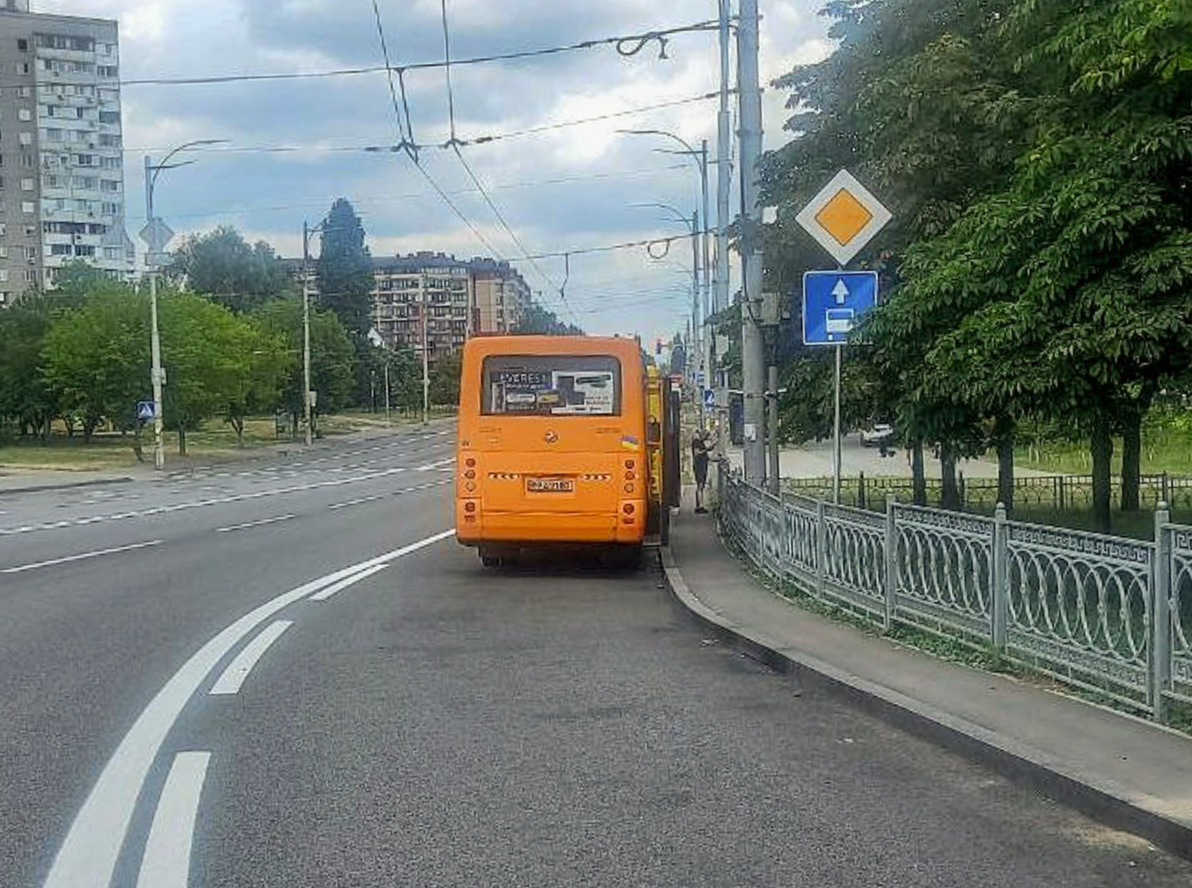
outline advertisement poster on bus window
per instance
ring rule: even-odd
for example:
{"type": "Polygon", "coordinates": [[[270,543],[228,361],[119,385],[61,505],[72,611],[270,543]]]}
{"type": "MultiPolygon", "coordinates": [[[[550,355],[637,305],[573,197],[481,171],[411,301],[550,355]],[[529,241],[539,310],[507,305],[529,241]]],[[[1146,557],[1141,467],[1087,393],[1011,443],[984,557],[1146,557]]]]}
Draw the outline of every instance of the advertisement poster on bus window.
{"type": "Polygon", "coordinates": [[[615,374],[607,370],[574,370],[560,371],[538,370],[501,370],[491,373],[493,411],[497,413],[548,415],[612,415],[615,410],[615,374]]]}

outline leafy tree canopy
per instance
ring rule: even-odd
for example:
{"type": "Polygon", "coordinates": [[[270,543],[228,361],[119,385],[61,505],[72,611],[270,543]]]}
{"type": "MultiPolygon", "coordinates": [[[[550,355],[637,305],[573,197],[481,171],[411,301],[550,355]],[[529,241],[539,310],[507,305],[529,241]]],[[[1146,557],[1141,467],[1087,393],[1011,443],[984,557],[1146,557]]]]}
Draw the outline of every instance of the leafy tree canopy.
{"type": "Polygon", "coordinates": [[[167,279],[194,292],[210,296],[221,304],[235,312],[247,311],[263,302],[296,291],[295,285],[280,263],[273,248],[262,240],[250,246],[233,226],[221,226],[210,232],[185,238],[166,271],[167,279]]]}
{"type": "Polygon", "coordinates": [[[341,198],[335,201],[326,219],[322,233],[322,248],[316,267],[317,284],[322,304],[333,312],[351,336],[364,338],[371,327],[371,295],[374,279],[371,257],[365,243],[365,232],[360,218],[349,201],[341,198]]]}

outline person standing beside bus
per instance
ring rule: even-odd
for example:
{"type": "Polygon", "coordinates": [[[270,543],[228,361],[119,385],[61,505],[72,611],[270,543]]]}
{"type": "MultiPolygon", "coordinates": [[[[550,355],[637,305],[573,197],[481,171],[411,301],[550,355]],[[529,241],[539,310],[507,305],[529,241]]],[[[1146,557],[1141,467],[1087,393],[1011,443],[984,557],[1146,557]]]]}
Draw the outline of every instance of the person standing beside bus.
{"type": "Polygon", "coordinates": [[[707,510],[704,506],[704,497],[707,479],[710,456],[709,433],[703,430],[697,430],[694,434],[692,441],[692,464],[696,485],[696,514],[706,514],[707,510]]]}

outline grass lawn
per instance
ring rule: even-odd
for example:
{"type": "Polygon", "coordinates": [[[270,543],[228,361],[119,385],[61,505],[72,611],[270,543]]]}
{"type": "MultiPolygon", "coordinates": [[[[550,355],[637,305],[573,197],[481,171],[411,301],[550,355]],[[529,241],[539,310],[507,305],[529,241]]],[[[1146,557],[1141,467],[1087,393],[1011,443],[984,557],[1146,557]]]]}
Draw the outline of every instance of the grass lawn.
{"type": "MultiPolygon", "coordinates": [[[[84,445],[81,435],[68,437],[64,428],[55,428],[48,447],[36,441],[18,442],[0,447],[0,468],[52,471],[122,471],[145,465],[137,461],[133,448],[133,436],[116,433],[97,433],[90,444],[84,445]]],[[[272,416],[246,420],[242,447],[238,441],[233,428],[221,420],[208,420],[198,429],[187,434],[188,457],[186,461],[218,462],[234,460],[263,447],[291,442],[289,433],[277,436],[272,416]]],[[[363,413],[319,417],[317,425],[320,435],[328,437],[348,434],[370,428],[384,428],[384,415],[363,413]]],[[[165,438],[167,465],[180,463],[177,435],[166,431],[165,438]]],[[[143,435],[143,446],[147,464],[151,465],[153,442],[151,429],[143,435]]],[[[421,420],[416,416],[405,417],[394,411],[393,425],[411,424],[421,420]]],[[[303,440],[300,429],[295,441],[303,440]]]]}
{"type": "MultiPolygon", "coordinates": [[[[1192,434],[1175,429],[1159,429],[1149,433],[1144,432],[1142,448],[1142,473],[1147,474],[1159,474],[1163,472],[1178,475],[1192,474],[1192,434]]],[[[1092,473],[1092,461],[1087,444],[1074,442],[1050,442],[1033,445],[1018,446],[1015,455],[1016,465],[1049,473],[1082,475],[1092,473]]],[[[1122,439],[1118,438],[1114,440],[1113,474],[1121,474],[1122,439]]]]}

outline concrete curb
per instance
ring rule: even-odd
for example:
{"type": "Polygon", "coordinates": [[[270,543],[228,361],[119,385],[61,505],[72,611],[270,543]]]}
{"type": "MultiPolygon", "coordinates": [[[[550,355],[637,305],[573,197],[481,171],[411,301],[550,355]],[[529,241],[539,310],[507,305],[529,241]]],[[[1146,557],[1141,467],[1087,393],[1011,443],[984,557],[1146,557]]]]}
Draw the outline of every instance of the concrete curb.
{"type": "Polygon", "coordinates": [[[82,488],[133,483],[135,479],[128,477],[115,477],[110,478],[42,485],[34,485],[17,488],[0,488],[0,498],[11,495],[82,488]]]}
{"type": "Polygon", "coordinates": [[[670,595],[703,628],[742,653],[783,674],[795,676],[804,686],[824,691],[903,730],[967,758],[1111,828],[1137,835],[1176,855],[1192,861],[1192,827],[1150,809],[1120,787],[1057,760],[1039,750],[822,661],[750,627],[736,625],[700,600],[688,587],[668,545],[660,549],[661,563],[670,595]]]}

